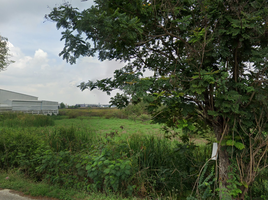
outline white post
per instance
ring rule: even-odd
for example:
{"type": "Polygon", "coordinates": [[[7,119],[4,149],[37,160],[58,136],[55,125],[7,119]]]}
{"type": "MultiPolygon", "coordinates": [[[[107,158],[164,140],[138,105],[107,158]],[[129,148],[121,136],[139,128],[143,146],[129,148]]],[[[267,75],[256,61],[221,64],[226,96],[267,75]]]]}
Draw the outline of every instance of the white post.
{"type": "Polygon", "coordinates": [[[217,154],[218,147],[217,143],[213,143],[213,147],[212,151],[211,160],[217,160],[218,152],[217,154]]]}

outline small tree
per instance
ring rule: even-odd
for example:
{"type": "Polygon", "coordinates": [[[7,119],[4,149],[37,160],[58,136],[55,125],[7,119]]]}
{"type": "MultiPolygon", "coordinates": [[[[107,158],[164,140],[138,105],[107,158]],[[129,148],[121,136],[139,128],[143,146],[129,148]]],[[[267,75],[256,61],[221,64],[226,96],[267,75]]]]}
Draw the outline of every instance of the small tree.
{"type": "Polygon", "coordinates": [[[66,107],[64,103],[62,101],[60,104],[60,109],[64,109],[66,107]]]}
{"type": "Polygon", "coordinates": [[[8,41],[7,38],[5,38],[1,36],[0,37],[0,71],[4,70],[8,65],[14,62],[14,61],[9,60],[9,56],[10,56],[8,52],[9,52],[9,50],[7,42],[8,41]]]}
{"type": "MultiPolygon", "coordinates": [[[[203,124],[204,120],[214,131],[216,137],[220,144],[219,153],[219,173],[220,191],[226,191],[234,198],[243,199],[250,185],[261,169],[267,167],[265,160],[267,156],[266,152],[268,142],[266,135],[268,128],[267,124],[268,116],[267,101],[268,90],[267,86],[268,50],[268,2],[264,0],[245,1],[219,0],[185,0],[179,1],[167,0],[163,1],[139,0],[130,1],[124,0],[111,1],[105,0],[95,0],[96,5],[81,12],[67,4],[54,9],[47,17],[53,21],[57,22],[57,27],[65,29],[62,33],[66,45],[60,54],[67,62],[74,63],[79,56],[93,56],[97,51],[100,60],[113,59],[129,62],[124,68],[115,71],[114,78],[108,78],[94,82],[80,83],[80,89],[101,89],[109,94],[114,89],[121,89],[125,93],[115,97],[112,101],[119,105],[127,105],[130,98],[134,104],[142,100],[149,103],[148,110],[153,116],[154,122],[165,123],[170,127],[182,127],[185,133],[191,131],[196,123],[203,124]],[[238,172],[239,184],[232,188],[229,184],[231,178],[227,175],[232,172],[230,162],[235,163],[238,172]],[[142,73],[148,70],[152,71],[155,75],[144,78],[142,73]]],[[[220,197],[223,198],[224,192],[220,192],[220,197]]]]}

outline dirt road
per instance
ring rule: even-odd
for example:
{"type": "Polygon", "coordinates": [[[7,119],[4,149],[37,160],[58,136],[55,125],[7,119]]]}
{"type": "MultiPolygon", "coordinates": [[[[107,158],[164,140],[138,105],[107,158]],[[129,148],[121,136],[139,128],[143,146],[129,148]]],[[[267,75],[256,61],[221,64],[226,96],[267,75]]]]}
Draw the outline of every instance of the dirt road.
{"type": "Polygon", "coordinates": [[[34,200],[32,199],[39,200],[58,200],[54,198],[42,197],[32,197],[28,195],[25,195],[21,192],[19,192],[7,189],[3,189],[1,190],[0,188],[0,200],[34,200]]]}

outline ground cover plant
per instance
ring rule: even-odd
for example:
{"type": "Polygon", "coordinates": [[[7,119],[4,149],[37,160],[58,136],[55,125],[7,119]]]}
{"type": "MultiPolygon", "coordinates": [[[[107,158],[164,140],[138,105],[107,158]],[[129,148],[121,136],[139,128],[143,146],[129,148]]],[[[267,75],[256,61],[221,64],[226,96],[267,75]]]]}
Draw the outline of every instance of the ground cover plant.
{"type": "Polygon", "coordinates": [[[122,196],[110,194],[107,198],[107,194],[97,193],[89,193],[84,191],[78,190],[71,188],[65,189],[59,186],[48,184],[44,182],[36,182],[28,178],[18,170],[12,170],[6,171],[0,170],[0,189],[6,188],[11,189],[15,191],[19,194],[30,198],[33,197],[48,197],[53,198],[53,200],[57,199],[70,200],[88,200],[92,199],[101,200],[128,200],[132,199],[133,200],[138,199],[134,197],[132,198],[123,198],[122,196]]]}

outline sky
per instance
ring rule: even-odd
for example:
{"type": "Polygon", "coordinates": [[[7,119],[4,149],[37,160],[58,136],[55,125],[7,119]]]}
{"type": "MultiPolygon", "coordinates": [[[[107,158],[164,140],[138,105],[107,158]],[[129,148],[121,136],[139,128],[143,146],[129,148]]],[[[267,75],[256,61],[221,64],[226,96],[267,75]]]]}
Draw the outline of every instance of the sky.
{"type": "MultiPolygon", "coordinates": [[[[64,41],[60,41],[61,35],[61,31],[56,29],[56,24],[45,19],[44,16],[50,13],[52,8],[65,2],[66,1],[60,0],[0,0],[0,35],[4,37],[8,38],[11,58],[15,63],[10,64],[4,71],[0,71],[0,89],[8,90],[38,97],[39,100],[45,100],[63,102],[68,105],[83,104],[108,104],[111,97],[119,91],[114,91],[110,97],[106,93],[96,90],[86,90],[82,92],[77,86],[82,82],[87,82],[87,80],[96,80],[114,76],[113,75],[114,70],[122,68],[125,64],[118,61],[106,61],[102,62],[94,57],[80,57],[76,64],[72,65],[65,62],[59,55],[64,46],[64,41]]],[[[68,2],[80,9],[86,9],[93,5],[93,0],[84,1],[78,0],[72,0],[68,2]]]]}

